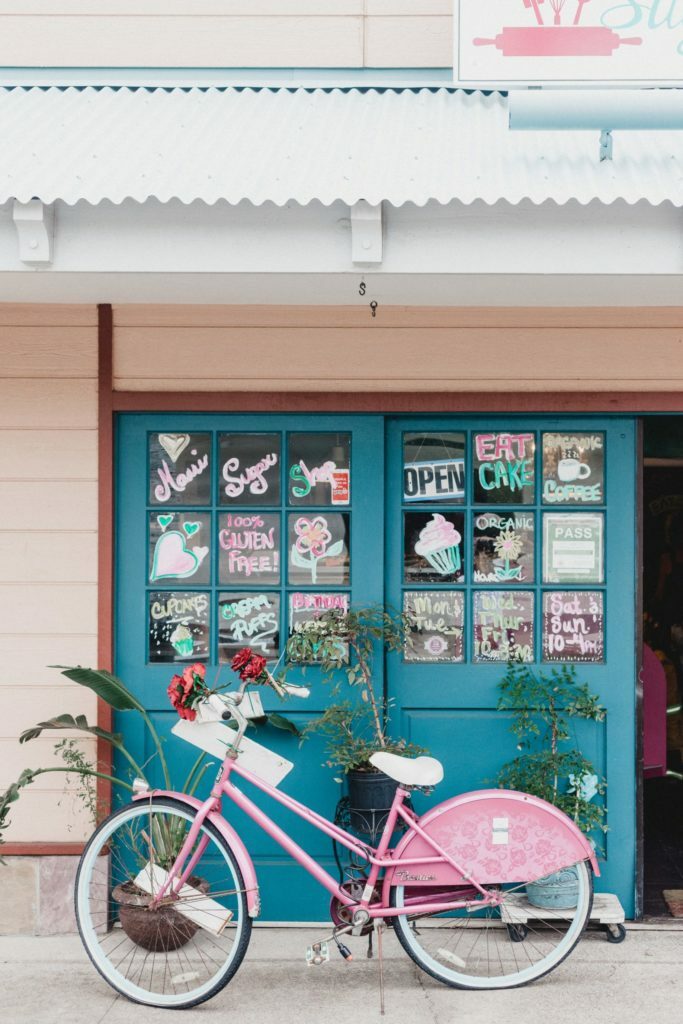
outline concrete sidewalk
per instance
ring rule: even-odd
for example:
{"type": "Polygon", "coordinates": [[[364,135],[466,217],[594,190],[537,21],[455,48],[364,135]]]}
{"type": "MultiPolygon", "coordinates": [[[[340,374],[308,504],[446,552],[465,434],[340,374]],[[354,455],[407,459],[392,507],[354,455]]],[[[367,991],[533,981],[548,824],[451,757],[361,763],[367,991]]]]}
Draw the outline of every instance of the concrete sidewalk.
{"type": "MultiPolygon", "coordinates": [[[[386,1017],[380,1018],[377,961],[365,959],[366,940],[347,940],[358,959],[348,965],[335,954],[329,965],[309,969],[304,962],[305,946],[324,933],[302,928],[255,928],[247,956],[235,979],[214,999],[187,1013],[182,1020],[227,1022],[231,1018],[241,1024],[323,1024],[333,1021],[444,1024],[461,1020],[471,1024],[574,1024],[578,1021],[594,1021],[598,1024],[679,1024],[683,1017],[683,929],[633,926],[623,944],[609,944],[599,932],[589,933],[571,957],[548,977],[528,987],[504,992],[465,992],[446,988],[418,970],[404,954],[390,931],[385,941],[386,1017]]],[[[0,1021],[4,1024],[142,1024],[173,1020],[172,1012],[137,1006],[116,995],[97,975],[75,936],[48,938],[0,937],[0,1021]]]]}

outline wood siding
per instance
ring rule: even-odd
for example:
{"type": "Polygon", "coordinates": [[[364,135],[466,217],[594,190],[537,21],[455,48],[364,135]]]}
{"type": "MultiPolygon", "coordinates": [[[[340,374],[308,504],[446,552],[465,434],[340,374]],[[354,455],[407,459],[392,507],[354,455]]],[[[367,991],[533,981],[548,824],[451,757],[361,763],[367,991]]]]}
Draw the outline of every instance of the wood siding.
{"type": "Polygon", "coordinates": [[[451,63],[451,0],[237,0],[88,0],[0,0],[0,65],[18,67],[188,67],[192,68],[249,67],[353,68],[372,67],[449,67],[451,63]]]}
{"type": "Polygon", "coordinates": [[[683,391],[683,310],[584,309],[548,310],[413,308],[380,308],[373,320],[367,307],[125,307],[114,308],[114,386],[119,391],[220,392],[454,392],[634,392],[683,391]]]}
{"type": "MultiPolygon", "coordinates": [[[[56,734],[20,747],[17,736],[27,727],[60,713],[85,714],[96,722],[96,701],[87,691],[66,682],[49,664],[95,664],[97,624],[97,335],[95,307],[53,306],[0,305],[0,582],[0,645],[3,655],[0,665],[0,692],[4,708],[0,730],[0,791],[25,768],[60,764],[53,751],[56,734]]],[[[8,842],[75,842],[86,837],[90,827],[77,798],[65,794],[64,776],[57,773],[40,777],[13,809],[8,842]]],[[[83,744],[87,757],[94,757],[94,743],[83,744]]]]}

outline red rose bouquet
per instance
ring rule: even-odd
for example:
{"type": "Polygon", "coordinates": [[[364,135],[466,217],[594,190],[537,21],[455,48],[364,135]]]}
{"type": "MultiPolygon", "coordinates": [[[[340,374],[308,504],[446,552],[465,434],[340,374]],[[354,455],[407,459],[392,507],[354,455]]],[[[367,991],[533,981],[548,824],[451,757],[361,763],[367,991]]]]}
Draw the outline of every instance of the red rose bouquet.
{"type": "Polygon", "coordinates": [[[196,706],[210,695],[210,691],[205,682],[205,666],[199,662],[186,667],[181,675],[174,675],[167,690],[171,703],[181,718],[191,721],[196,720],[196,706]]]}
{"type": "Polygon", "coordinates": [[[239,651],[232,660],[231,667],[238,674],[241,681],[254,685],[270,685],[282,699],[285,695],[286,691],[280,683],[268,671],[266,658],[253,652],[251,648],[247,647],[239,651]]]}

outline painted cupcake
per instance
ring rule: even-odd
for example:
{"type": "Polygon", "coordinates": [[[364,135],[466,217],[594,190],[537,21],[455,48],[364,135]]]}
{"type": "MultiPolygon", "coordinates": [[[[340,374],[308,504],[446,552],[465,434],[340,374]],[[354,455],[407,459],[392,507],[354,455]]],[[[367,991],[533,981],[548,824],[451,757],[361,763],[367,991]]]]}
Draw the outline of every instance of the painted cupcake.
{"type": "Polygon", "coordinates": [[[415,546],[415,553],[422,557],[441,575],[450,575],[456,573],[461,567],[460,545],[462,537],[451,522],[447,521],[442,514],[434,513],[430,522],[420,532],[418,541],[415,546]]]}
{"type": "Polygon", "coordinates": [[[191,656],[194,649],[194,641],[191,632],[187,626],[178,624],[170,637],[170,642],[174,648],[181,657],[191,656]]]}

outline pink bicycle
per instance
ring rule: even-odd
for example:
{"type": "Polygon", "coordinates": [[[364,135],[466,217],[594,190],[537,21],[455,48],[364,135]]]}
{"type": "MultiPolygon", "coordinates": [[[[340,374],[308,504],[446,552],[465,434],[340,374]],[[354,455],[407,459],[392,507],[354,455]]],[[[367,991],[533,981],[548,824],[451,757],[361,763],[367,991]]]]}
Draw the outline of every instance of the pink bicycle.
{"type": "MultiPolygon", "coordinates": [[[[332,924],[326,941],[348,955],[340,937],[376,930],[381,951],[382,928],[391,923],[404,950],[424,971],[447,985],[469,989],[510,988],[531,982],[557,967],[577,945],[591,913],[594,872],[599,874],[592,847],[573,822],[551,805],[529,795],[501,790],[474,791],[445,801],[418,818],[406,801],[413,789],[430,789],[442,780],[444,770],[435,758],[410,759],[378,751],[372,763],[399,783],[379,844],[374,848],[282,792],[257,769],[246,768],[248,748],[259,747],[244,737],[251,694],[244,683],[234,694],[212,697],[199,723],[181,723],[208,738],[205,749],[214,749],[218,729],[231,738],[220,749],[225,755],[210,797],[204,802],[178,792],[144,791],[102,823],[87,845],[79,866],[75,895],[78,926],[88,954],[105,981],[131,1000],[160,1007],[181,1008],[197,1005],[219,992],[233,977],[247,952],[253,920],[260,911],[258,882],[250,854],[221,811],[221,797],[230,798],[330,893],[332,924]],[[341,885],[232,782],[235,773],[346,848],[366,869],[341,885]],[[536,910],[530,918],[524,885],[570,866],[577,877],[578,901],[573,909],[536,910]],[[400,824],[406,830],[392,849],[390,839],[400,824]],[[232,719],[232,730],[219,720],[232,719]]],[[[303,916],[292,905],[292,919],[303,916]]]]}

